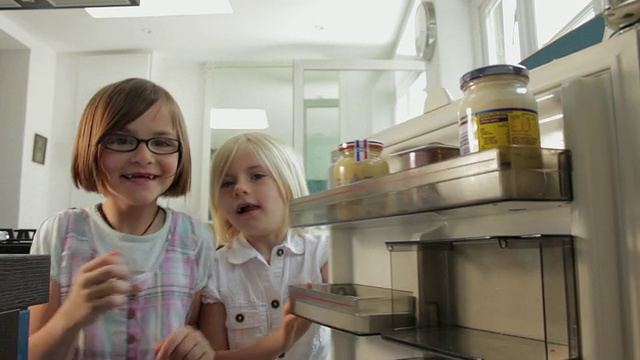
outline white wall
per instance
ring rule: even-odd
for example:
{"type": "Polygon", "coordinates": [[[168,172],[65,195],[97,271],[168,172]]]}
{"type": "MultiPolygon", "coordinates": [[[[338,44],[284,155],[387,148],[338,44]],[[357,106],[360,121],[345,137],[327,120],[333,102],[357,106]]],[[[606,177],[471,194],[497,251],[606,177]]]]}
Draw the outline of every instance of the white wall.
{"type": "Polygon", "coordinates": [[[371,71],[341,71],[340,76],[340,112],[342,141],[348,141],[356,139],[362,139],[372,133],[372,91],[375,81],[371,71]]]}
{"type": "Polygon", "coordinates": [[[437,45],[432,59],[426,63],[427,83],[427,89],[443,87],[448,90],[454,99],[460,98],[463,94],[459,88],[459,79],[463,74],[479,65],[477,59],[477,44],[474,44],[473,37],[477,32],[475,28],[477,21],[473,18],[472,3],[468,0],[433,0],[437,23],[437,45]]]}
{"type": "Polygon", "coordinates": [[[199,63],[179,61],[154,52],[152,60],[151,80],[162,86],[172,94],[182,111],[186,123],[192,159],[191,192],[185,197],[166,199],[161,199],[161,203],[174,209],[186,212],[202,221],[207,220],[208,202],[207,197],[208,191],[202,192],[207,189],[209,184],[203,180],[203,172],[208,172],[209,166],[209,149],[208,136],[203,136],[209,129],[208,123],[204,119],[204,65],[199,63]]]}
{"type": "Polygon", "coordinates": [[[406,72],[395,72],[387,71],[381,73],[372,90],[372,117],[369,121],[371,124],[370,134],[378,132],[388,128],[395,124],[395,108],[399,90],[397,80],[398,77],[406,76],[406,72]]]}
{"type": "Polygon", "coordinates": [[[71,175],[71,161],[77,126],[79,119],[75,119],[77,115],[76,104],[74,100],[77,84],[77,70],[78,60],[76,55],[63,54],[58,56],[56,75],[53,121],[55,125],[51,130],[51,135],[49,139],[49,152],[47,164],[50,168],[49,176],[51,184],[56,184],[55,191],[50,191],[47,198],[48,207],[51,212],[61,211],[72,206],[72,191],[77,191],[72,184],[71,175]]]}
{"type": "MultiPolygon", "coordinates": [[[[220,108],[244,108],[265,109],[269,122],[269,128],[262,131],[282,140],[289,145],[293,145],[293,71],[291,66],[239,67],[223,67],[215,68],[210,64],[207,71],[206,106],[220,108]]],[[[246,131],[232,130],[211,130],[211,144],[214,149],[218,147],[231,137],[246,131]]]]}
{"type": "Polygon", "coordinates": [[[25,119],[25,140],[23,144],[23,161],[20,194],[20,213],[19,226],[23,228],[31,228],[37,225],[52,212],[46,201],[48,193],[56,190],[56,184],[49,182],[49,174],[52,164],[46,159],[44,165],[32,162],[33,135],[37,133],[49,138],[53,124],[52,120],[54,109],[53,105],[56,61],[56,55],[50,48],[43,46],[37,46],[33,44],[31,48],[27,97],[27,105],[25,119]]]}
{"type": "Polygon", "coordinates": [[[304,82],[303,86],[304,90],[304,100],[316,100],[339,99],[339,77],[340,71],[336,70],[307,70],[303,72],[304,82]]]}
{"type": "MultiPolygon", "coordinates": [[[[21,133],[3,140],[3,144],[17,148],[14,152],[2,151],[1,164],[10,168],[11,177],[2,176],[2,226],[35,228],[47,217],[56,212],[72,206],[85,206],[101,200],[100,196],[78,190],[72,185],[70,168],[73,146],[78,123],[86,102],[98,88],[111,82],[132,76],[151,78],[151,53],[97,54],[59,54],[31,37],[28,32],[0,14],[0,29],[24,44],[28,49],[21,55],[4,52],[0,56],[0,108],[3,114],[3,120],[0,126],[1,135],[21,133]],[[31,162],[31,151],[33,144],[33,136],[36,132],[48,138],[47,154],[44,166],[31,162]],[[21,121],[4,121],[10,117],[21,121]],[[20,99],[24,108],[19,111],[20,99]],[[17,156],[14,164],[9,161],[17,156]],[[14,66],[21,63],[22,67],[14,66]]],[[[176,209],[185,211],[203,220],[207,213],[208,202],[202,192],[209,186],[202,181],[203,171],[208,171],[208,145],[202,146],[204,83],[202,66],[195,63],[175,62],[156,54],[153,58],[154,65],[152,79],[172,93],[181,107],[184,114],[190,139],[193,163],[192,192],[185,198],[160,201],[176,209]]]]}
{"type": "Polygon", "coordinates": [[[22,169],[22,158],[25,121],[29,55],[29,50],[2,50],[0,54],[0,143],[2,147],[0,154],[0,227],[7,228],[14,228],[18,226],[19,219],[20,197],[19,191],[22,169]]]}
{"type": "Polygon", "coordinates": [[[50,48],[35,39],[26,31],[0,13],[0,30],[5,32],[30,49],[25,115],[24,140],[22,144],[22,163],[20,189],[12,189],[20,194],[20,202],[18,226],[22,228],[33,228],[38,226],[43,219],[52,212],[46,200],[49,192],[54,191],[56,184],[51,184],[49,180],[49,174],[51,167],[49,159],[45,160],[45,166],[31,162],[34,132],[50,138],[54,109],[53,105],[56,63],[56,53],[50,48]]]}

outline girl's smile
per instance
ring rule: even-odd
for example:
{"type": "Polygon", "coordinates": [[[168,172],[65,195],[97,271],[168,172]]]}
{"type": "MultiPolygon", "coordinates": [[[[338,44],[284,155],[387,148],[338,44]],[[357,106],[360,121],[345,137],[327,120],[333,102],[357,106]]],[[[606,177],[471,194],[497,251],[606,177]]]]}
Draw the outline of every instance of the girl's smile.
{"type": "Polygon", "coordinates": [[[133,173],[129,174],[125,174],[121,176],[128,180],[135,183],[145,184],[150,182],[158,178],[158,176],[153,174],[147,173],[133,173]]]}
{"type": "Polygon", "coordinates": [[[237,214],[242,215],[244,215],[256,212],[256,211],[260,210],[260,206],[259,205],[243,202],[244,203],[240,203],[237,207],[237,214]]]}

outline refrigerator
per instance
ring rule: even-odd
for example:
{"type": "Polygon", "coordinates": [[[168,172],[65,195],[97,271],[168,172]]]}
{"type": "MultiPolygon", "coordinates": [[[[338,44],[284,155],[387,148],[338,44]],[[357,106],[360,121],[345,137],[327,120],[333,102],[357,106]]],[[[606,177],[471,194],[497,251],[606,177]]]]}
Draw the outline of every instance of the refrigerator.
{"type": "MultiPolygon", "coordinates": [[[[291,219],[293,227],[328,230],[330,237],[330,285],[315,285],[310,288],[291,287],[290,295],[295,313],[332,328],[332,359],[533,359],[640,360],[640,141],[640,33],[633,28],[603,42],[532,70],[528,87],[537,97],[542,150],[529,153],[511,149],[487,150],[309,195],[291,202],[291,219]],[[535,156],[538,166],[519,165],[518,159],[530,159],[535,156]]],[[[398,159],[392,154],[434,142],[458,146],[457,101],[368,137],[385,143],[384,153],[394,170],[398,159]]]]}

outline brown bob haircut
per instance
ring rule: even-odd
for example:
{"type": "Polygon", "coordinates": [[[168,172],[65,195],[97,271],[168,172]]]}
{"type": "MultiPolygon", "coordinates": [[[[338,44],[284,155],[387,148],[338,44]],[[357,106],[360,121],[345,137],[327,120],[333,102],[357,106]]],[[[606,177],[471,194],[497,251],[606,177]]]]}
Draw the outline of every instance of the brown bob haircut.
{"type": "Polygon", "coordinates": [[[84,111],[79,124],[73,153],[72,176],[75,186],[90,192],[104,193],[107,187],[106,181],[99,157],[100,140],[103,135],[122,130],[129,124],[133,122],[147,111],[160,100],[169,111],[177,137],[181,144],[178,165],[174,181],[162,196],[177,197],[185,195],[190,190],[191,176],[191,163],[190,148],[182,112],[173,97],[163,88],[148,80],[136,78],[131,78],[107,85],[98,91],[89,101],[84,111]]]}

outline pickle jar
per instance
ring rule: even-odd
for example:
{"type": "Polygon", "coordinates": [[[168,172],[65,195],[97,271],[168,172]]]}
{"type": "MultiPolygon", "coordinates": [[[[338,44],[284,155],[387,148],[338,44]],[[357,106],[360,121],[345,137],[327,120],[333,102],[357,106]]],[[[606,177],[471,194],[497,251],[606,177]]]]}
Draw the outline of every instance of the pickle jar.
{"type": "Polygon", "coordinates": [[[540,136],[537,107],[537,103],[533,94],[528,91],[529,74],[527,69],[520,65],[492,65],[473,70],[463,75],[460,80],[460,87],[464,94],[458,110],[458,124],[461,155],[472,153],[500,146],[508,146],[512,145],[532,147],[540,147],[540,136]]]}
{"type": "Polygon", "coordinates": [[[347,185],[365,179],[383,176],[389,174],[389,167],[387,161],[380,156],[383,149],[383,143],[379,141],[366,139],[364,140],[356,140],[343,143],[339,146],[340,157],[336,162],[333,169],[334,181],[335,186],[347,185]]]}

